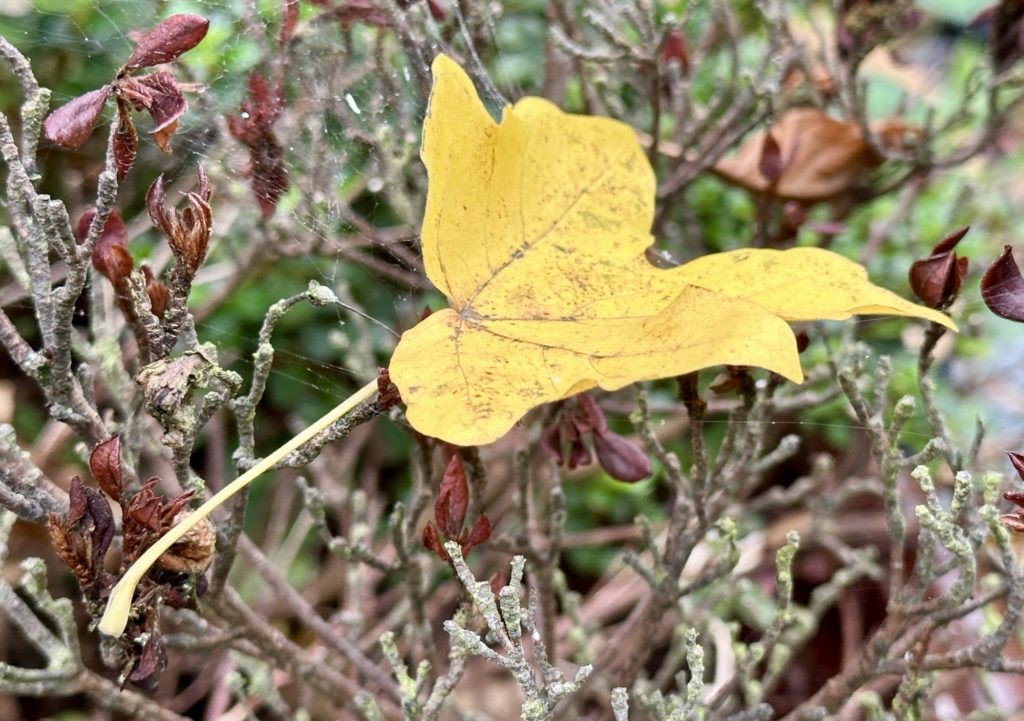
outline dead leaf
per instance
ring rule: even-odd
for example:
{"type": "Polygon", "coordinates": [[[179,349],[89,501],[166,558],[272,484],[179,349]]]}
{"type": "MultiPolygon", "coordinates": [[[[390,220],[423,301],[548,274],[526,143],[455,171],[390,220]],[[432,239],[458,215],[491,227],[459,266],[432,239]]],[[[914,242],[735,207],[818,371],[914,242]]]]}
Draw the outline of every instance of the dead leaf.
{"type": "Polygon", "coordinates": [[[781,251],[744,250],[707,257],[673,270],[656,269],[643,258],[654,210],[655,178],[631,127],[609,119],[566,115],[546,100],[528,97],[505,109],[500,126],[489,117],[465,72],[453,60],[440,55],[433,64],[434,82],[421,153],[430,182],[421,240],[428,278],[447,296],[451,307],[434,313],[404,334],[392,358],[390,373],[406,404],[408,420],[419,432],[461,445],[488,444],[502,435],[530,408],[599,386],[611,391],[641,380],[679,375],[714,364],[751,365],[770,369],[798,383],[802,378],[795,338],[785,320],[849,317],[853,313],[917,314],[951,326],[946,316],[914,305],[867,282],[863,267],[820,249],[781,251]]]}
{"type": "MultiPolygon", "coordinates": [[[[821,110],[807,107],[789,110],[765,132],[756,135],[747,140],[736,155],[719,161],[712,170],[727,181],[755,192],[764,192],[781,199],[811,202],[832,198],[863,182],[866,172],[878,166],[882,160],[866,143],[856,123],[833,118],[821,110]],[[776,180],[767,179],[762,168],[765,150],[770,144],[766,137],[774,138],[783,166],[776,180]]],[[[889,121],[874,128],[887,142],[900,143],[903,135],[914,130],[898,121],[889,121]]]]}

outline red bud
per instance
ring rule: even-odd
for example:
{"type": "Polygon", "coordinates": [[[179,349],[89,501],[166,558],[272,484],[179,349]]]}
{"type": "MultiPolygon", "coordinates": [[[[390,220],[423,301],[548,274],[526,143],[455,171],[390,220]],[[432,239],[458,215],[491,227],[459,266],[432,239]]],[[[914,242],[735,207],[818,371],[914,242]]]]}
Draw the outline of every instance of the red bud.
{"type": "Polygon", "coordinates": [[[603,433],[594,432],[593,436],[595,450],[600,464],[610,476],[624,482],[636,482],[651,474],[651,465],[650,461],[640,448],[621,436],[610,431],[603,433]]]}
{"type": "Polygon", "coordinates": [[[146,280],[145,289],[150,301],[152,313],[159,318],[162,318],[170,302],[170,294],[165,284],[159,280],[155,279],[149,266],[144,264],[140,267],[146,280]]]}
{"type": "Polygon", "coordinates": [[[681,30],[677,29],[673,29],[665,36],[660,53],[660,57],[666,65],[674,62],[678,64],[681,72],[685,76],[689,74],[689,58],[686,40],[681,30]]]}
{"type": "Polygon", "coordinates": [[[1024,481],[1024,454],[1009,452],[1007,454],[1015,471],[1018,473],[1022,481],[1024,481]]]}
{"type": "Polygon", "coordinates": [[[424,528],[421,540],[425,548],[433,552],[443,561],[448,560],[447,555],[438,537],[435,527],[429,522],[424,528]]]}
{"type": "Polygon", "coordinates": [[[438,528],[447,538],[453,539],[459,536],[463,526],[468,505],[469,491],[464,468],[461,458],[456,453],[448,463],[442,478],[437,499],[434,506],[435,517],[438,528]]]}
{"type": "Polygon", "coordinates": [[[492,531],[492,526],[490,521],[486,515],[481,515],[473,525],[464,541],[460,543],[464,555],[468,555],[472,548],[481,544],[488,540],[492,531]]]}

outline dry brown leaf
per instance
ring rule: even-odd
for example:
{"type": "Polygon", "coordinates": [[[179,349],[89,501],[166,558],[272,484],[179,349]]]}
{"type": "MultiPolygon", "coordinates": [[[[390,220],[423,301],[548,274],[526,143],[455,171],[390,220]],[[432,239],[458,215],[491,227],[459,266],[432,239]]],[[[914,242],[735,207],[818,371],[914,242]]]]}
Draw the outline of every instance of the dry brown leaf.
{"type": "MultiPolygon", "coordinates": [[[[712,170],[727,181],[755,192],[768,193],[780,199],[813,202],[832,198],[861,183],[866,172],[878,166],[882,159],[866,144],[856,122],[837,120],[820,109],[806,107],[789,110],[768,130],[778,144],[782,163],[782,172],[771,185],[760,169],[765,140],[765,131],[747,139],[736,155],[720,160],[712,170]]],[[[877,125],[874,129],[886,142],[897,144],[913,129],[900,121],[891,120],[877,125]]]]}

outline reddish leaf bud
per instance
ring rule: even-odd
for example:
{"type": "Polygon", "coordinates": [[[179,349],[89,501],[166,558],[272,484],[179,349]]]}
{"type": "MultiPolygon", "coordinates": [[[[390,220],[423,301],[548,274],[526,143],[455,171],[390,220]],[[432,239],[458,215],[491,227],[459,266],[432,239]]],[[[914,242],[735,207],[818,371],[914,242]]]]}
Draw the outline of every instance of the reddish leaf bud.
{"type": "Polygon", "coordinates": [[[390,26],[390,19],[384,11],[378,8],[372,0],[346,0],[333,9],[333,13],[338,19],[343,29],[348,31],[354,23],[361,22],[383,28],[390,26]]]}
{"type": "Polygon", "coordinates": [[[660,52],[661,60],[667,65],[674,62],[678,64],[681,72],[685,76],[689,74],[689,58],[686,40],[681,30],[677,29],[673,29],[664,38],[660,52]]]}
{"type": "Polygon", "coordinates": [[[936,255],[952,251],[956,246],[965,236],[971,227],[968,225],[954,231],[938,242],[933,248],[932,255],[936,255]]]}
{"type": "Polygon", "coordinates": [[[139,79],[139,84],[147,88],[151,98],[146,107],[156,125],[151,134],[160,149],[164,152],[170,152],[170,140],[177,128],[179,118],[187,109],[187,104],[177,82],[171,74],[166,72],[157,72],[139,79]]]}
{"type": "Polygon", "coordinates": [[[427,0],[427,7],[433,19],[438,22],[445,20],[446,16],[444,8],[439,0],[427,0]]]}
{"type": "Polygon", "coordinates": [[[179,212],[169,211],[164,204],[165,192],[161,175],[147,191],[146,200],[147,211],[153,224],[162,231],[184,274],[191,279],[206,257],[212,224],[212,213],[209,205],[210,189],[204,172],[199,168],[199,192],[187,193],[188,206],[179,212]]]}
{"type": "Polygon", "coordinates": [[[288,187],[289,183],[284,161],[284,150],[273,131],[273,126],[283,107],[283,97],[279,86],[272,88],[259,73],[253,72],[249,78],[249,96],[243,101],[240,114],[227,117],[228,128],[231,135],[249,149],[251,187],[264,219],[272,216],[280,199],[288,187]]]}
{"type": "Polygon", "coordinates": [[[488,540],[492,531],[492,526],[490,521],[486,515],[481,515],[473,525],[465,539],[460,544],[464,556],[468,554],[472,549],[488,540]]]}
{"type": "Polygon", "coordinates": [[[572,470],[578,467],[585,466],[591,464],[593,459],[592,455],[584,443],[580,439],[570,443],[569,452],[566,464],[568,469],[572,470]]]}
{"type": "Polygon", "coordinates": [[[981,294],[985,303],[992,312],[1001,317],[1018,322],[1024,322],[1024,281],[1019,268],[1013,258],[1011,247],[1006,245],[1002,254],[985,273],[981,282],[981,294]]]}
{"type": "Polygon", "coordinates": [[[456,454],[451,457],[444,472],[441,482],[438,495],[434,505],[434,511],[438,529],[449,539],[457,538],[462,530],[468,505],[469,491],[464,468],[461,458],[456,454]]]}
{"type": "Polygon", "coordinates": [[[165,668],[167,661],[167,655],[161,633],[155,632],[148,635],[143,644],[140,654],[135,661],[127,678],[135,685],[148,690],[155,690],[159,673],[165,668]]]}
{"type": "Polygon", "coordinates": [[[139,39],[133,52],[124,66],[124,70],[131,70],[171,62],[198,44],[206,35],[210,21],[199,16],[190,14],[177,14],[169,17],[147,32],[139,39]]]}
{"type": "Polygon", "coordinates": [[[1009,452],[1007,454],[1015,471],[1017,472],[1022,481],[1024,481],[1024,454],[1009,452]]]}
{"type": "Polygon", "coordinates": [[[145,289],[150,301],[151,309],[152,313],[159,318],[162,318],[170,302],[170,296],[169,291],[164,283],[155,279],[149,266],[144,264],[140,267],[146,280],[145,289]]]}
{"type": "Polygon", "coordinates": [[[112,89],[111,85],[85,93],[53,111],[44,121],[43,128],[45,136],[52,141],[70,148],[78,148],[86,141],[93,131],[112,89]]]}
{"type": "Polygon", "coordinates": [[[118,177],[119,180],[124,178],[133,166],[137,155],[138,138],[136,130],[130,116],[128,102],[119,96],[117,102],[118,126],[113,139],[113,154],[118,177]]]}
{"type": "Polygon", "coordinates": [[[949,306],[955,299],[960,289],[967,270],[968,258],[958,258],[953,249],[969,230],[968,226],[950,234],[936,245],[928,258],[916,261],[912,264],[909,275],[910,284],[915,294],[927,306],[938,309],[943,309],[949,306]]]}
{"type": "Polygon", "coordinates": [[[604,433],[594,433],[594,446],[600,464],[610,476],[624,482],[636,482],[651,474],[651,465],[650,461],[640,448],[618,434],[609,431],[604,433]]]}
{"type": "Polygon", "coordinates": [[[278,40],[278,46],[279,50],[284,50],[293,36],[299,19],[299,0],[283,0],[282,5],[282,18],[279,31],[278,40]]]}
{"type": "MultiPolygon", "coordinates": [[[[124,289],[127,283],[127,279],[134,267],[132,257],[127,247],[128,238],[127,229],[117,209],[112,209],[109,213],[103,228],[93,248],[92,261],[95,268],[119,291],[124,289]]],[[[79,242],[84,242],[95,215],[95,210],[90,209],[83,214],[79,221],[76,234],[79,242]]]]}
{"type": "Polygon", "coordinates": [[[590,431],[599,432],[604,432],[607,428],[607,422],[603,412],[596,402],[587,393],[583,393],[576,396],[576,402],[583,415],[582,423],[576,426],[581,433],[590,431]]]}
{"type": "Polygon", "coordinates": [[[1003,494],[1004,499],[1009,501],[1024,510],[1024,491],[1008,491],[1003,494]]]}
{"type": "Polygon", "coordinates": [[[425,548],[433,552],[443,561],[447,561],[448,557],[438,537],[437,532],[433,524],[429,523],[424,528],[422,535],[422,542],[425,548]]]}
{"type": "Polygon", "coordinates": [[[562,424],[560,419],[556,418],[553,422],[543,428],[540,441],[541,447],[551,460],[560,465],[565,462],[565,458],[562,443],[562,424]]]}
{"type": "Polygon", "coordinates": [[[116,502],[120,502],[122,494],[122,482],[120,448],[120,436],[119,433],[95,446],[90,455],[89,460],[90,471],[100,488],[111,498],[116,502]]]}

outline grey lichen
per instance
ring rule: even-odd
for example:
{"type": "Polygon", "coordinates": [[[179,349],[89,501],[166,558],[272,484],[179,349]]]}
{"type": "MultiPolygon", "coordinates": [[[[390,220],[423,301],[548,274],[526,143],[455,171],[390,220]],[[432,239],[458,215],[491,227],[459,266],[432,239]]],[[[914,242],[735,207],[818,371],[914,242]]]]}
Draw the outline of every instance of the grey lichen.
{"type": "Polygon", "coordinates": [[[533,615],[537,605],[532,601],[528,610],[523,609],[519,596],[526,564],[525,557],[517,556],[512,560],[510,580],[507,585],[500,589],[497,600],[488,582],[477,581],[462,556],[459,545],[448,541],[444,547],[450,557],[457,576],[485,621],[491,638],[501,647],[501,653],[490,648],[480,636],[454,620],[447,621],[443,626],[451,638],[453,645],[461,647],[467,655],[478,655],[492,663],[506,669],[512,674],[524,696],[520,716],[525,721],[538,721],[551,718],[557,703],[578,690],[593,670],[591,665],[581,666],[573,679],[566,679],[543,652],[533,615]],[[528,653],[523,641],[523,629],[532,629],[533,654],[528,653]]]}

